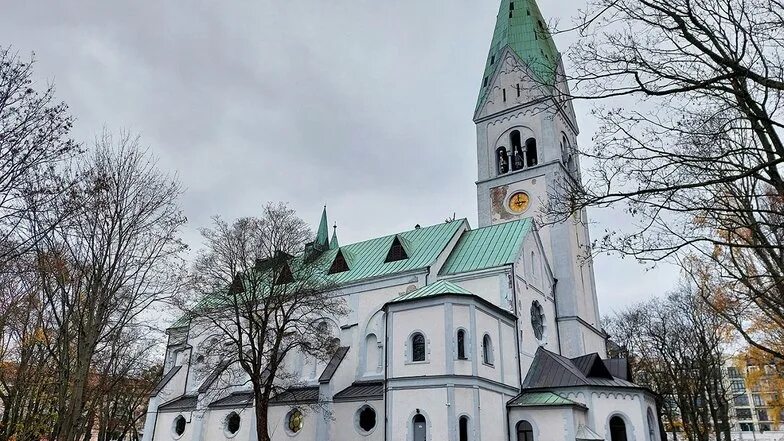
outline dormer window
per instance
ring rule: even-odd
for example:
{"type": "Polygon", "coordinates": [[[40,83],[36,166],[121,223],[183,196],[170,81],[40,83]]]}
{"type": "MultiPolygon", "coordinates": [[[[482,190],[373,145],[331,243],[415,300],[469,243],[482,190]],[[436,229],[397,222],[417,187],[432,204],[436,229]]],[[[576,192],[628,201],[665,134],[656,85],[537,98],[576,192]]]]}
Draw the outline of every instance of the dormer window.
{"type": "Polygon", "coordinates": [[[398,236],[395,236],[385,260],[386,263],[403,260],[409,258],[398,236]]]}
{"type": "Polygon", "coordinates": [[[344,272],[350,269],[344,256],[342,250],[338,250],[338,251],[328,271],[328,274],[332,274],[344,272]]]}
{"type": "Polygon", "coordinates": [[[280,271],[276,280],[275,281],[275,285],[290,283],[294,281],[293,276],[288,264],[284,263],[281,267],[280,271]]]}

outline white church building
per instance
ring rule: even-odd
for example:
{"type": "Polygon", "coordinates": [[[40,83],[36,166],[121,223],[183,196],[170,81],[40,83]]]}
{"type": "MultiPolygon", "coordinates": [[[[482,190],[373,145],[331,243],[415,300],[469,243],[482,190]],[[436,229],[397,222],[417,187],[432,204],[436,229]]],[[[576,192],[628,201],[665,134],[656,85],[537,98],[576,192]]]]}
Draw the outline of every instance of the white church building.
{"type": "MultiPolygon", "coordinates": [[[[322,218],[317,242],[327,249],[321,258],[341,261],[335,276],[351,313],[339,319],[323,318],[340,340],[340,348],[328,363],[313,363],[296,356],[286,363],[301,377],[298,386],[275,397],[270,408],[270,434],[275,441],[537,441],[567,440],[652,441],[661,439],[655,394],[631,383],[625,359],[607,359],[607,335],[601,330],[585,210],[557,225],[538,225],[537,216],[564,178],[579,180],[579,162],[575,151],[578,129],[572,105],[565,99],[562,61],[534,0],[502,0],[474,115],[477,132],[477,193],[479,225],[473,229],[464,218],[340,246],[335,235],[328,244],[326,210],[322,218]]],[[[164,376],[150,397],[143,441],[211,441],[256,439],[252,394],[247,385],[216,388],[220,370],[206,374],[199,369],[198,343],[186,320],[169,329],[164,376]]]]}

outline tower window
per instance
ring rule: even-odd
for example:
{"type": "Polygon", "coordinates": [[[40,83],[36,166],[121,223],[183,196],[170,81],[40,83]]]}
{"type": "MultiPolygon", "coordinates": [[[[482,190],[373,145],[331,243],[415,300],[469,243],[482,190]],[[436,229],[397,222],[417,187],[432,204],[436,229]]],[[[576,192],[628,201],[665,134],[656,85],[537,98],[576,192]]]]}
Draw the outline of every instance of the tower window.
{"type": "Polygon", "coordinates": [[[517,97],[520,97],[521,92],[520,91],[520,87],[519,83],[517,84],[516,85],[517,97]]]}
{"type": "Polygon", "coordinates": [[[510,11],[514,10],[514,2],[510,2],[509,9],[510,11]]]}
{"type": "MultiPolygon", "coordinates": [[[[491,66],[493,63],[494,65],[495,59],[494,55],[491,55],[490,62],[491,66]]],[[[486,84],[486,80],[485,78],[485,82],[486,84]]]]}
{"type": "Polygon", "coordinates": [[[526,140],[526,162],[527,166],[534,166],[538,164],[537,148],[536,144],[536,140],[534,138],[530,138],[526,140]]]}
{"type": "Polygon", "coordinates": [[[506,92],[505,88],[503,89],[502,90],[503,101],[506,102],[506,92]]]}
{"type": "Polygon", "coordinates": [[[497,170],[498,175],[506,174],[509,170],[509,161],[508,154],[506,148],[502,146],[496,150],[497,170]]]}
{"type": "Polygon", "coordinates": [[[398,236],[395,236],[385,260],[386,263],[403,260],[408,258],[407,254],[398,236]]]}
{"type": "Polygon", "coordinates": [[[524,168],[524,158],[522,150],[521,140],[521,136],[519,130],[513,130],[510,135],[510,140],[512,147],[512,170],[518,170],[524,168]]]}
{"type": "Polygon", "coordinates": [[[483,87],[486,87],[488,83],[488,77],[484,77],[483,82],[483,87]]]}

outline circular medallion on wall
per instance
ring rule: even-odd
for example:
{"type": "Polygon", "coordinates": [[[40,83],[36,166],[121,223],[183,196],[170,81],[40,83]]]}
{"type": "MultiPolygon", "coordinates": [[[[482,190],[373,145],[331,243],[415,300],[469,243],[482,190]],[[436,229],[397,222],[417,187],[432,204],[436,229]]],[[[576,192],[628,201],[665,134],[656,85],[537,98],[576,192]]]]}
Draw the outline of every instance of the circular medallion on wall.
{"type": "Polygon", "coordinates": [[[526,192],[522,191],[517,192],[513,193],[507,202],[507,207],[509,211],[515,214],[520,214],[526,211],[530,205],[530,197],[526,192]]]}

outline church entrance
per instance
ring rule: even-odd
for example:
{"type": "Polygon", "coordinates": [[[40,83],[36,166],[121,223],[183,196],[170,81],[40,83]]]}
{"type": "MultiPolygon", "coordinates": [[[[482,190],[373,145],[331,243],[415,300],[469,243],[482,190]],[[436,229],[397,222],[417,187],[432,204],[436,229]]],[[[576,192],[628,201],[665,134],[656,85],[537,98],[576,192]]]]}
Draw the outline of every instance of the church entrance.
{"type": "Polygon", "coordinates": [[[424,416],[420,414],[416,414],[413,419],[413,441],[426,441],[426,420],[424,416]]]}

